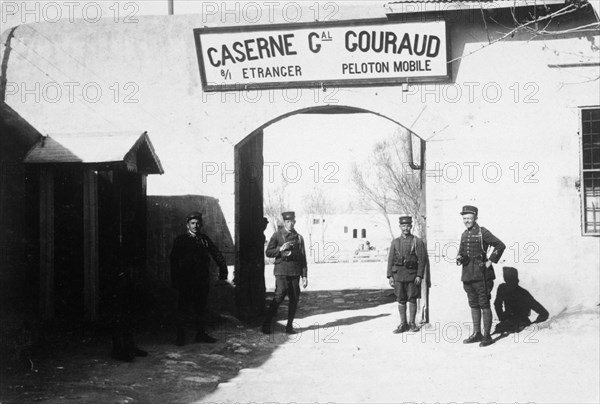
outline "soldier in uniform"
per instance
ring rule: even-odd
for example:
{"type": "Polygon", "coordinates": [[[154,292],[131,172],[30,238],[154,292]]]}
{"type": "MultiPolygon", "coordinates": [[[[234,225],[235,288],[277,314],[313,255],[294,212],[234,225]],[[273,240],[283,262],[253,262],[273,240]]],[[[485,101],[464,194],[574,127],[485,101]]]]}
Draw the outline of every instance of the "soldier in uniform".
{"type": "Polygon", "coordinates": [[[401,236],[392,241],[389,252],[387,270],[387,276],[390,286],[394,287],[395,294],[397,298],[399,312],[401,321],[399,326],[392,332],[396,334],[408,331],[415,332],[419,330],[415,323],[416,311],[416,299],[420,298],[420,283],[423,278],[427,256],[425,245],[421,239],[411,234],[412,224],[412,216],[400,216],[399,223],[402,232],[401,236]],[[406,307],[408,302],[409,312],[409,320],[407,323],[406,307]]]}
{"type": "Polygon", "coordinates": [[[177,328],[176,345],[181,346],[185,345],[185,333],[184,326],[187,318],[192,315],[197,327],[196,342],[215,343],[216,339],[207,334],[205,330],[206,325],[205,312],[210,285],[209,263],[211,255],[219,268],[219,280],[226,280],[228,275],[226,260],[211,239],[200,231],[203,225],[202,214],[198,212],[192,212],[186,217],[187,232],[175,238],[170,256],[171,272],[173,285],[178,291],[177,328]]]}
{"type": "Polygon", "coordinates": [[[462,267],[461,281],[467,294],[469,306],[470,306],[473,325],[473,334],[463,341],[466,344],[479,342],[481,347],[490,345],[493,341],[491,337],[492,313],[490,306],[491,292],[495,275],[492,263],[497,263],[506,247],[505,244],[484,227],[480,227],[477,222],[478,214],[478,208],[468,205],[463,207],[461,213],[466,230],[462,233],[456,264],[462,267]],[[487,252],[490,246],[494,247],[494,251],[488,257],[487,252]],[[483,315],[484,334],[481,333],[481,321],[483,315]]]}
{"type": "Polygon", "coordinates": [[[304,289],[308,286],[307,273],[307,262],[303,237],[294,230],[295,222],[295,215],[294,211],[282,212],[284,227],[273,234],[269,241],[265,252],[267,257],[275,258],[274,273],[276,280],[275,294],[267,313],[266,318],[262,326],[262,332],[266,334],[273,333],[271,324],[279,306],[287,295],[289,303],[286,334],[297,334],[293,327],[293,322],[300,294],[300,276],[302,280],[302,285],[304,289]]]}

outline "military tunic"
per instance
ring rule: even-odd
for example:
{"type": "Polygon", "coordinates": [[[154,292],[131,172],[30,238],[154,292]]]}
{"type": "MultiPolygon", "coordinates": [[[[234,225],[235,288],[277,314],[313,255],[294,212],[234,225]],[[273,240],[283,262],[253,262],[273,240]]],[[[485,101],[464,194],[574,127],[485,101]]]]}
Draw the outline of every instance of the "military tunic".
{"type": "Polygon", "coordinates": [[[427,257],[427,253],[423,241],[419,238],[411,234],[407,236],[402,235],[392,241],[388,256],[387,277],[393,277],[394,281],[403,282],[413,282],[417,276],[423,279],[427,257]],[[412,254],[416,254],[418,259],[417,268],[411,269],[406,268],[404,261],[412,254]]]}
{"type": "Polygon", "coordinates": [[[276,283],[274,297],[268,310],[267,315],[263,329],[270,327],[271,319],[275,316],[278,307],[288,295],[289,300],[288,311],[288,323],[287,327],[291,329],[299,301],[300,293],[300,286],[299,282],[300,276],[307,277],[307,262],[303,237],[294,230],[289,231],[283,227],[282,229],[274,233],[267,246],[265,253],[267,257],[275,258],[274,273],[276,279],[276,283]],[[286,242],[292,242],[295,244],[288,250],[280,251],[280,247],[286,242]]]}
{"type": "MultiPolygon", "coordinates": [[[[466,265],[463,260],[461,282],[484,281],[484,273],[480,265],[486,263],[482,261],[482,253],[487,251],[489,246],[494,247],[494,252],[487,258],[494,263],[498,263],[501,256],[506,247],[504,243],[496,237],[488,230],[476,223],[469,229],[467,229],[462,233],[459,250],[459,256],[468,256],[469,258],[466,265]]],[[[485,269],[485,276],[488,281],[495,279],[494,267],[490,265],[490,267],[485,269]]]]}
{"type": "Polygon", "coordinates": [[[271,258],[275,258],[274,267],[274,275],[295,276],[307,277],[307,264],[304,241],[303,237],[294,230],[288,232],[284,227],[282,229],[274,233],[270,239],[265,252],[266,256],[271,258]],[[280,248],[284,243],[289,241],[294,242],[294,246],[289,250],[281,252],[280,248]]]}

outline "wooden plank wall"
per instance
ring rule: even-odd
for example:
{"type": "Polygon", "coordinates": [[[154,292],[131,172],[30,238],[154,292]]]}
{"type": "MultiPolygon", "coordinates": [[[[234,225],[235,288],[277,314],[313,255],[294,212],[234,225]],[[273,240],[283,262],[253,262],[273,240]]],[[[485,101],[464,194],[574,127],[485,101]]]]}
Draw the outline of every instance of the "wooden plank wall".
{"type": "Polygon", "coordinates": [[[48,320],[54,318],[54,178],[53,171],[49,168],[42,168],[40,171],[40,271],[40,314],[43,319],[48,320]]]}

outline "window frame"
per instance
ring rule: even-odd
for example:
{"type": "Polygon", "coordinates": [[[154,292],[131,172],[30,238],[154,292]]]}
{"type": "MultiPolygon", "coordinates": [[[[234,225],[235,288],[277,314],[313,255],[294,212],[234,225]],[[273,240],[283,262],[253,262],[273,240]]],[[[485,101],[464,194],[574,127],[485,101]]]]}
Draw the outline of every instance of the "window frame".
{"type": "Polygon", "coordinates": [[[591,106],[579,107],[578,121],[579,123],[579,183],[580,197],[581,235],[583,236],[600,237],[600,225],[596,231],[588,231],[587,221],[586,198],[585,174],[591,172],[596,172],[600,173],[600,168],[585,169],[584,166],[584,111],[600,111],[600,105],[596,106],[591,106]]]}

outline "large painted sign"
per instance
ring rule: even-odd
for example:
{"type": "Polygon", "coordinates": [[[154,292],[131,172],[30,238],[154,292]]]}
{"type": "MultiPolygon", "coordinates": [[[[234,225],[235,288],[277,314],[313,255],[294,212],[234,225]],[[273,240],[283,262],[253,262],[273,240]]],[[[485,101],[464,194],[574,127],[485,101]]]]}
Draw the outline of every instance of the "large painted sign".
{"type": "Polygon", "coordinates": [[[444,81],[449,79],[447,31],[445,21],[409,23],[396,23],[385,20],[359,20],[321,23],[310,23],[194,29],[201,79],[205,91],[257,88],[371,85],[390,85],[408,82],[444,81]]]}

